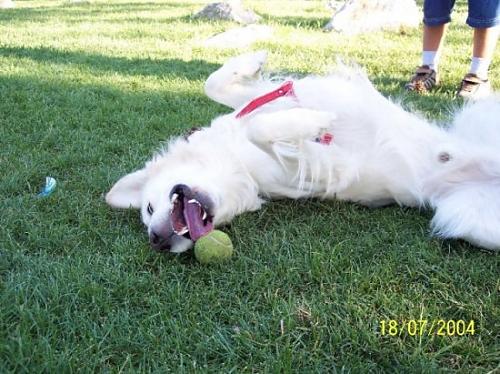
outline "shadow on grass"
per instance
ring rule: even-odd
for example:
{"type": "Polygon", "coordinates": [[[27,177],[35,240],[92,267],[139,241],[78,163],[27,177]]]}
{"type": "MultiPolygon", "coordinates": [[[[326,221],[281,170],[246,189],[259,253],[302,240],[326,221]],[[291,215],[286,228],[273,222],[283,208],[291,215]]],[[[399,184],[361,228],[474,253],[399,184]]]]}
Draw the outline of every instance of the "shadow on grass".
{"type": "Polygon", "coordinates": [[[56,78],[10,77],[0,77],[0,96],[2,100],[0,116],[3,120],[0,130],[0,147],[5,154],[3,169],[11,177],[0,184],[0,195],[14,197],[19,194],[19,186],[38,189],[38,183],[49,170],[56,179],[70,179],[78,175],[78,180],[93,180],[98,184],[100,178],[108,179],[107,174],[117,172],[116,165],[124,165],[127,170],[142,163],[170,137],[184,134],[186,130],[194,126],[208,125],[212,119],[226,109],[220,105],[214,103],[200,92],[179,92],[166,89],[162,91],[143,91],[123,90],[103,84],[83,84],[56,78]],[[97,176],[93,170],[98,164],[110,169],[97,176]]]}
{"type": "MultiPolygon", "coordinates": [[[[98,3],[100,4],[85,3],[65,4],[61,6],[53,6],[33,8],[18,8],[10,9],[5,12],[0,12],[0,21],[11,22],[46,22],[52,20],[69,24],[91,23],[97,20],[102,23],[113,24],[117,24],[127,26],[140,26],[146,24],[159,24],[163,23],[170,24],[177,23],[200,24],[206,23],[211,24],[222,24],[237,25],[235,22],[224,20],[213,21],[201,18],[193,18],[196,10],[188,8],[190,4],[186,4],[181,2],[175,3],[149,3],[132,3],[110,4],[98,3]],[[168,8],[186,8],[184,15],[168,15],[168,8]],[[151,15],[146,12],[151,12],[151,15]]],[[[204,3],[200,2],[199,7],[202,8],[204,3]]]]}
{"type": "Polygon", "coordinates": [[[321,30],[328,22],[330,18],[324,17],[314,17],[292,16],[283,16],[281,17],[269,14],[261,14],[264,22],[267,23],[276,24],[284,26],[290,26],[298,28],[310,29],[321,30]]]}
{"type": "Polygon", "coordinates": [[[184,61],[179,59],[160,59],[156,60],[147,58],[143,59],[135,58],[131,59],[122,57],[107,56],[99,54],[94,54],[81,51],[67,51],[44,47],[2,47],[0,50],[0,56],[6,57],[23,58],[29,59],[43,63],[73,64],[79,66],[83,66],[93,72],[97,71],[106,72],[117,72],[125,75],[166,76],[182,77],[191,80],[203,80],[211,73],[221,66],[201,60],[184,61]]]}
{"type": "MultiPolygon", "coordinates": [[[[130,15],[135,12],[148,11],[161,11],[173,8],[188,8],[187,4],[183,2],[179,2],[157,3],[153,2],[141,3],[137,2],[119,3],[115,4],[111,3],[100,3],[96,4],[90,3],[79,3],[71,4],[70,2],[56,5],[32,8],[14,8],[0,13],[0,21],[26,21],[35,22],[49,18],[58,19],[62,21],[71,21],[71,17],[76,16],[80,17],[100,15],[111,13],[116,13],[125,12],[130,15]]],[[[204,4],[200,2],[200,7],[204,4]]],[[[168,19],[177,18],[175,16],[168,19]]]]}
{"type": "MultiPolygon", "coordinates": [[[[383,74],[378,73],[369,77],[377,89],[385,96],[401,104],[406,109],[412,112],[416,112],[428,119],[435,121],[446,121],[450,119],[451,114],[457,110],[464,102],[455,97],[456,87],[448,83],[444,83],[433,91],[426,94],[420,94],[406,91],[404,87],[407,82],[406,80],[383,74]]],[[[409,72],[408,77],[412,76],[409,72]]]]}
{"type": "MultiPolygon", "coordinates": [[[[145,142],[157,146],[168,136],[177,136],[194,126],[208,125],[211,119],[227,111],[225,107],[212,101],[201,92],[177,91],[166,89],[160,91],[136,90],[126,90],[97,83],[87,84],[51,77],[44,78],[24,77],[0,77],[0,96],[2,100],[0,115],[6,122],[0,129],[0,144],[13,147],[22,151],[36,152],[37,150],[51,152],[63,151],[67,147],[73,147],[78,143],[78,139],[72,137],[80,132],[84,135],[103,143],[113,143],[120,138],[127,144],[127,139],[134,139],[134,145],[138,147],[145,142]],[[54,140],[53,145],[49,138],[43,139],[43,131],[49,131],[51,135],[63,134],[67,136],[67,142],[62,139],[54,140]],[[17,136],[19,145],[14,144],[17,136]]],[[[125,151],[130,152],[128,144],[125,151]]]]}
{"type": "MultiPolygon", "coordinates": [[[[102,195],[122,175],[138,168],[170,137],[180,135],[193,126],[207,124],[225,108],[211,101],[201,93],[168,91],[125,91],[102,84],[83,84],[52,77],[0,77],[1,117],[0,136],[0,147],[4,155],[0,160],[4,172],[10,176],[0,181],[0,195],[4,210],[10,218],[2,225],[2,229],[11,234],[13,242],[34,252],[38,251],[46,228],[45,217],[65,212],[65,222],[52,227],[54,241],[44,240],[48,247],[61,248],[69,253],[72,240],[68,230],[79,225],[79,213],[91,206],[96,209],[103,204],[102,195]],[[57,199],[56,205],[35,198],[46,175],[51,175],[58,180],[57,192],[49,199],[57,199]],[[21,229],[19,222],[29,221],[29,228],[21,229]],[[32,217],[27,217],[27,212],[34,212],[32,217]]],[[[112,214],[120,224],[130,225],[131,220],[139,222],[137,214],[126,212],[112,214]]],[[[139,224],[132,226],[131,231],[143,233],[143,226],[139,224]]]]}
{"type": "MultiPolygon", "coordinates": [[[[99,5],[109,9],[120,10],[124,9],[127,10],[134,10],[149,9],[180,8],[185,8],[189,4],[184,1],[175,1],[161,2],[151,1],[149,2],[135,2],[113,3],[99,3],[99,5]]],[[[199,5],[203,6],[204,2],[199,0],[199,5]]]]}

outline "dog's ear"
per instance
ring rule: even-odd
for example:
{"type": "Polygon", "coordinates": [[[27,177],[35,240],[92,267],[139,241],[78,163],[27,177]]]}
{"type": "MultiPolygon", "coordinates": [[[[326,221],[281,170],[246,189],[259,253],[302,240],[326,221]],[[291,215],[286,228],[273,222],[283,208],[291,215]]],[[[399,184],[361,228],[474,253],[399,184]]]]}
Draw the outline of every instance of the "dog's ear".
{"type": "Polygon", "coordinates": [[[105,201],[111,206],[115,208],[140,208],[142,201],[142,194],[143,188],[148,178],[146,169],[142,169],[125,176],[118,180],[108,193],[106,194],[105,201]]]}

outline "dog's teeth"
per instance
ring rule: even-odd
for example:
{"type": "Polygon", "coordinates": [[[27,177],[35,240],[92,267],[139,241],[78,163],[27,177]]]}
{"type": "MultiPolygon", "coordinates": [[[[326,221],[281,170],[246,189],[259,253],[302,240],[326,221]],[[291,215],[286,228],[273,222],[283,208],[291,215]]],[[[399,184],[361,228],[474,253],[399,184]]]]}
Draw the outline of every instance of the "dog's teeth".
{"type": "Polygon", "coordinates": [[[200,206],[202,205],[197,201],[198,200],[192,199],[187,202],[189,203],[195,203],[200,206]]]}
{"type": "Polygon", "coordinates": [[[175,234],[179,235],[183,235],[189,232],[189,230],[187,226],[183,227],[182,229],[178,230],[174,230],[175,234]]]}
{"type": "Polygon", "coordinates": [[[178,194],[174,193],[171,198],[171,203],[173,203],[177,200],[178,196],[178,194]]]}
{"type": "Polygon", "coordinates": [[[189,232],[189,231],[188,227],[185,227],[176,234],[181,235],[183,235],[189,232]]]}
{"type": "Polygon", "coordinates": [[[207,213],[205,212],[203,212],[202,220],[205,220],[207,217],[207,213]]]}

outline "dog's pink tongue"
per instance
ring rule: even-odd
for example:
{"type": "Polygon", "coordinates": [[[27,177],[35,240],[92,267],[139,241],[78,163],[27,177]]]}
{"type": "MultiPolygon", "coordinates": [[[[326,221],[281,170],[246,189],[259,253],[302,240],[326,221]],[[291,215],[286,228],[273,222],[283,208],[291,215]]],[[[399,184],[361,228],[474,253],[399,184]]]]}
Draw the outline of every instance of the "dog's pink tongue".
{"type": "Polygon", "coordinates": [[[210,222],[204,223],[202,216],[203,212],[200,205],[194,200],[188,201],[188,199],[184,197],[184,217],[188,227],[190,236],[193,241],[197,240],[208,233],[213,230],[213,224],[210,222]]]}

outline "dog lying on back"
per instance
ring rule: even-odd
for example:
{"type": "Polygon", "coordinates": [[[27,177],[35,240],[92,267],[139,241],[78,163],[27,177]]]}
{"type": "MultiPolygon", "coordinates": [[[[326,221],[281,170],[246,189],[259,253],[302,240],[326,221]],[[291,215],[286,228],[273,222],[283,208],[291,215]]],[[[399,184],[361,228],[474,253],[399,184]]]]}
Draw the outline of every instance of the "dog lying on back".
{"type": "Polygon", "coordinates": [[[106,195],[107,204],[117,208],[139,208],[153,249],[181,252],[190,248],[196,240],[217,226],[228,222],[238,214],[259,209],[265,199],[314,197],[346,200],[373,207],[395,203],[413,207],[431,207],[436,211],[431,223],[433,234],[445,238],[460,238],[487,249],[500,250],[500,103],[492,99],[467,106],[455,116],[453,123],[448,129],[437,127],[382,96],[359,69],[340,67],[337,72],[326,76],[312,76],[286,83],[263,79],[261,72],[267,56],[265,52],[255,52],[231,59],[206,80],[205,93],[214,100],[236,110],[232,113],[215,118],[211,125],[185,138],[174,139],[142,168],[121,178],[106,195]]]}

